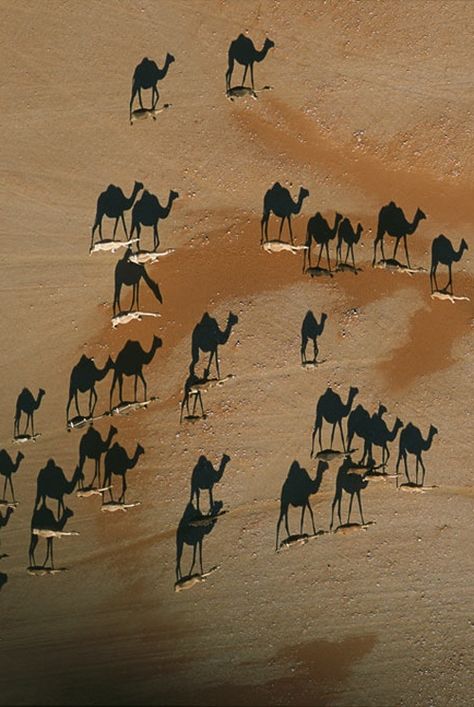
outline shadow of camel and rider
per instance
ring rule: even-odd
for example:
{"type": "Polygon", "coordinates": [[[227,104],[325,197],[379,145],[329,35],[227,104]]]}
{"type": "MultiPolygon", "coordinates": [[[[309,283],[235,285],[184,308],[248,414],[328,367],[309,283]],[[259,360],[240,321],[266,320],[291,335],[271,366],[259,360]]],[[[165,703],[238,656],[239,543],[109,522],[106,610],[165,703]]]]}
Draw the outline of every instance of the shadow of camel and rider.
{"type": "Polygon", "coordinates": [[[261,89],[255,89],[254,76],[254,64],[262,62],[265,58],[269,50],[275,46],[274,42],[270,39],[266,38],[261,50],[257,50],[252,40],[241,33],[237,38],[230,43],[228,51],[228,66],[225,77],[226,81],[226,96],[231,99],[245,95],[250,95],[254,98],[257,98],[257,93],[263,90],[267,90],[271,88],[270,86],[265,86],[261,89]],[[231,86],[231,81],[235,63],[244,67],[242,83],[236,86],[231,86]],[[251,87],[245,87],[245,81],[250,68],[250,75],[251,87]]]}
{"type": "MultiPolygon", "coordinates": [[[[133,120],[142,116],[147,113],[152,113],[154,118],[156,116],[159,93],[157,84],[165,78],[171,65],[175,60],[174,56],[168,52],[162,68],[159,68],[155,61],[151,60],[145,56],[136,67],[133,74],[131,96],[129,107],[129,112],[130,124],[133,124],[133,120]],[[151,89],[151,104],[150,108],[145,108],[143,104],[142,91],[151,89]],[[137,95],[140,108],[135,110],[132,108],[137,95]]],[[[170,107],[170,104],[165,104],[161,110],[170,107]]]]}

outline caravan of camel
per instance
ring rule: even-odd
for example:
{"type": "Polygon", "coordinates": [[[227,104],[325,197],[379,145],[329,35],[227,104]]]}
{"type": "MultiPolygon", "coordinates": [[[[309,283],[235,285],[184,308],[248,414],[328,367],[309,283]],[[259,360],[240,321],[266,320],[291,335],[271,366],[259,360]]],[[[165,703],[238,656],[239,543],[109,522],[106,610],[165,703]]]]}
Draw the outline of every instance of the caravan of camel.
{"type": "MultiPolygon", "coordinates": [[[[120,427],[111,425],[103,438],[94,425],[103,415],[119,416],[147,406],[156,398],[148,396],[146,372],[163,342],[156,334],[147,349],[138,341],[128,340],[120,352],[98,363],[84,354],[71,370],[65,420],[69,431],[86,427],[78,445],[78,462],[68,477],[52,458],[38,472],[29,551],[30,572],[34,574],[54,573],[53,540],[57,537],[76,534],[64,530],[74,512],[65,505],[65,496],[100,497],[102,510],[126,510],[139,504],[127,503],[128,473],[137,467],[145,451],[139,442],[129,451],[120,442],[120,427]],[[108,406],[100,406],[96,385],[108,376],[110,380],[108,406]],[[46,539],[46,558],[39,566],[35,555],[40,538],[46,539]]],[[[432,425],[425,435],[415,424],[395,418],[391,425],[386,422],[387,408],[381,404],[373,412],[354,402],[360,390],[350,387],[346,402],[330,387],[318,399],[312,432],[310,457],[318,460],[314,479],[295,459],[282,485],[276,533],[276,549],[305,542],[328,531],[317,530],[309,497],[317,493],[332,460],[338,460],[329,530],[333,530],[337,514],[338,530],[356,527],[367,528],[361,495],[372,477],[394,478],[399,487],[400,466],[406,478],[401,487],[418,489],[424,486],[426,468],[422,457],[430,448],[438,429],[432,425]],[[301,508],[299,534],[289,532],[289,507],[301,508]],[[389,475],[387,467],[398,436],[398,452],[395,473],[389,475]],[[357,501],[361,523],[351,523],[354,495],[357,501]],[[306,509],[311,520],[312,535],[303,531],[306,509]],[[360,440],[361,457],[355,462],[354,440],[360,440]],[[342,521],[342,499],[348,498],[347,519],[342,521]],[[287,538],[280,542],[281,523],[285,524],[287,538]],[[330,427],[330,446],[324,446],[323,439],[330,427]],[[409,471],[409,458],[414,458],[416,470],[409,471]],[[340,448],[334,448],[335,438],[340,438],[340,448]]],[[[146,316],[159,317],[159,312],[140,312],[140,286],[142,280],[160,306],[165,300],[158,284],[147,268],[172,251],[160,251],[159,223],[169,218],[178,192],[170,189],[166,204],[136,180],[128,198],[120,186],[110,185],[98,195],[89,253],[124,251],[114,268],[113,326],[146,316]],[[131,288],[130,308],[123,310],[124,288],[131,288]],[[112,237],[104,238],[104,230],[112,228],[108,221],[113,221],[112,237]],[[117,239],[119,221],[126,240],[117,239]],[[131,210],[131,222],[127,228],[126,213],[131,210]]],[[[358,272],[355,250],[363,237],[364,226],[337,212],[331,217],[318,211],[308,220],[304,245],[295,245],[291,218],[300,213],[305,200],[310,198],[309,190],[301,186],[296,200],[278,181],[264,194],[261,224],[261,244],[268,252],[303,251],[303,273],[333,276],[334,270],[358,272]],[[280,218],[278,239],[269,239],[270,215],[280,218]],[[331,266],[330,242],[336,243],[335,268],[331,266]],[[286,220],[290,243],[281,240],[286,220]],[[316,265],[312,264],[312,247],[318,249],[316,265]]],[[[190,498],[178,524],[176,536],[176,590],[183,589],[205,579],[212,570],[204,573],[202,555],[204,537],[214,529],[219,516],[223,514],[223,501],[214,501],[213,488],[222,478],[231,457],[224,453],[217,467],[202,454],[191,473],[190,498]],[[184,576],[181,567],[185,544],[192,549],[191,567],[184,576]],[[201,493],[208,492],[208,511],[201,511],[201,493]],[[199,555],[199,573],[193,572],[199,555]]],[[[191,357],[180,407],[180,423],[196,421],[206,417],[203,395],[211,384],[219,385],[233,375],[221,378],[219,347],[226,344],[239,318],[230,311],[225,325],[206,312],[192,330],[191,357]]],[[[391,201],[380,209],[373,246],[372,266],[404,270],[414,274],[425,270],[411,267],[408,244],[426,216],[419,208],[410,221],[400,206],[391,201]],[[393,255],[387,259],[385,252],[387,238],[394,242],[393,255]],[[406,264],[396,259],[403,245],[406,264]]],[[[229,45],[225,95],[232,100],[246,95],[255,98],[262,89],[255,89],[254,64],[262,62],[275,43],[267,38],[259,51],[248,37],[241,34],[229,45]],[[242,84],[231,87],[235,63],[243,67],[242,84]],[[251,86],[244,85],[249,71],[251,86]]],[[[168,52],[162,69],[145,57],[133,72],[129,122],[156,115],[170,104],[158,109],[158,82],[163,80],[175,58],[168,52]],[[142,91],[151,91],[151,107],[144,108],[142,91]]],[[[430,278],[432,295],[454,299],[452,268],[468,247],[463,239],[457,251],[447,237],[439,234],[432,242],[430,278]],[[439,264],[448,267],[448,283],[439,290],[437,277],[439,264]]],[[[46,392],[40,388],[36,396],[26,388],[19,393],[14,419],[14,442],[37,440],[33,418],[46,392]],[[22,417],[26,418],[26,427],[20,431],[22,417]]],[[[320,342],[329,315],[322,313],[319,319],[309,309],[301,322],[301,366],[317,368],[320,342]],[[307,343],[312,342],[313,358],[307,358],[307,343]]],[[[19,451],[14,460],[6,450],[0,450],[0,474],[4,477],[3,500],[6,516],[0,515],[0,527],[8,524],[17,504],[12,481],[25,456],[19,451]]]]}

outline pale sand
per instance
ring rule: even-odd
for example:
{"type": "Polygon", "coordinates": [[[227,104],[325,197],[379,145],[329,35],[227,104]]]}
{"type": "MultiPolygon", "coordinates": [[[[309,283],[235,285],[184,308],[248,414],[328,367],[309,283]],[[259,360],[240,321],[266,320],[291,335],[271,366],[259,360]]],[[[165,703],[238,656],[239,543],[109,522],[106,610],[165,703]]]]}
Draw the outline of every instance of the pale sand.
{"type": "MultiPolygon", "coordinates": [[[[2,8],[2,220],[2,395],[0,440],[12,454],[14,400],[23,386],[47,391],[35,421],[38,440],[20,447],[26,456],[13,482],[19,503],[7,527],[0,530],[2,624],[0,702],[17,703],[443,705],[472,703],[472,468],[473,224],[472,93],[474,12],[472,2],[250,2],[107,2],[92,0],[87,3],[9,3],[2,8]],[[362,532],[328,534],[279,554],[274,551],[280,489],[293,459],[315,472],[309,453],[316,400],[329,384],[345,397],[350,384],[360,387],[359,401],[371,409],[384,402],[391,424],[397,415],[426,431],[432,422],[440,431],[425,459],[430,493],[397,493],[394,480],[370,482],[363,495],[365,521],[375,521],[362,532]],[[118,439],[130,451],[139,440],[147,452],[128,476],[127,502],[141,504],[129,512],[100,513],[101,501],[67,497],[80,538],[55,543],[55,561],[69,571],[34,579],[27,574],[29,533],[37,472],[51,455],[71,476],[84,429],[67,432],[65,414],[70,370],[84,351],[101,365],[131,337],[148,346],[154,332],[165,342],[146,372],[152,406],[96,422],[103,436],[112,421],[119,429],[118,439]],[[147,267],[164,295],[160,316],[111,328],[114,254],[88,252],[97,195],[111,182],[130,192],[136,178],[164,201],[170,188],[180,192],[169,219],[160,224],[161,249],[175,251],[147,267]],[[355,250],[359,273],[341,272],[330,279],[302,276],[303,253],[265,253],[259,244],[262,194],[277,179],[296,195],[301,184],[311,192],[293,226],[296,246],[303,246],[307,217],[319,209],[332,220],[335,209],[364,224],[364,236],[355,250]],[[430,240],[440,233],[472,246],[454,270],[455,296],[471,298],[453,303],[430,298],[429,276],[370,269],[378,208],[394,198],[410,217],[419,205],[428,216],[409,243],[412,265],[429,268],[430,240]],[[189,497],[191,470],[202,452],[215,463],[225,451],[232,459],[214,494],[228,510],[203,541],[204,569],[221,568],[189,591],[175,593],[175,531],[189,497]],[[179,426],[179,406],[188,369],[191,330],[206,309],[223,323],[230,309],[240,320],[220,357],[222,375],[236,378],[205,390],[206,419],[179,426]],[[227,47],[231,39],[247,29],[259,47],[268,35],[277,45],[255,70],[256,86],[274,89],[228,102],[224,96],[227,47]],[[133,68],[144,55],[162,63],[167,50],[177,58],[160,87],[160,105],[172,102],[173,109],[129,126],[128,105],[133,68]],[[322,364],[308,369],[300,366],[299,329],[308,308],[330,315],[319,345],[322,364]]],[[[333,460],[313,505],[316,527],[327,531],[338,459],[333,460]]],[[[98,385],[98,416],[108,401],[110,378],[98,385]]],[[[290,509],[290,531],[299,532],[299,510],[290,509]]],[[[269,238],[277,238],[278,219],[270,217],[269,238]]],[[[183,575],[190,569],[190,549],[184,548],[183,575]]],[[[140,306],[155,308],[145,287],[140,306]]],[[[152,248],[151,235],[144,229],[142,248],[152,248]]],[[[104,238],[111,238],[112,222],[104,220],[104,238]]],[[[121,479],[113,478],[116,499],[121,479]]],[[[389,472],[397,459],[393,446],[389,472]]]]}

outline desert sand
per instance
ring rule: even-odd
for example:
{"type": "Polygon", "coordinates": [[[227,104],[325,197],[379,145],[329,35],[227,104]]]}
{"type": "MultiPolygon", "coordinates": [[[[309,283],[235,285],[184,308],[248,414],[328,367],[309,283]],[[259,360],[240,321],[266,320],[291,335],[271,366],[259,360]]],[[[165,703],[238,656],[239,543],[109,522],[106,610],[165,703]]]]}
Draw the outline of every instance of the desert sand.
{"type": "MultiPolygon", "coordinates": [[[[472,408],[474,265],[470,249],[454,267],[455,294],[469,298],[453,302],[430,298],[429,276],[370,267],[379,207],[394,199],[410,218],[419,206],[428,215],[408,241],[413,265],[429,269],[431,240],[440,233],[473,246],[473,62],[474,5],[469,1],[414,0],[410,2],[170,0],[89,2],[3,3],[1,55],[2,205],[2,301],[0,447],[26,455],[14,480],[17,508],[0,534],[1,607],[0,702],[6,704],[468,705],[473,697],[472,408]],[[79,441],[86,428],[66,431],[69,372],[84,353],[102,366],[131,338],[148,348],[155,334],[164,342],[146,371],[149,395],[158,397],[146,408],[96,421],[103,437],[112,423],[129,454],[139,442],[146,451],[128,475],[127,511],[102,513],[100,496],[64,498],[74,513],[66,528],[80,535],[54,539],[56,575],[28,575],[28,550],[38,471],[53,457],[69,479],[78,463],[79,441]],[[359,387],[357,401],[372,411],[384,403],[387,424],[414,422],[425,434],[432,423],[439,431],[425,457],[426,490],[397,490],[394,478],[371,478],[363,494],[364,515],[371,524],[350,532],[328,533],[339,458],[332,461],[312,502],[316,527],[326,532],[307,542],[274,552],[281,488],[293,459],[314,475],[317,462],[309,457],[316,402],[329,385],[345,400],[350,386],[359,387]],[[97,197],[111,182],[130,194],[136,179],[165,202],[170,189],[180,192],[169,218],[160,224],[161,249],[174,251],[146,267],[164,295],[160,306],[143,287],[141,309],[161,314],[112,327],[113,271],[120,253],[88,253],[97,197]],[[276,180],[296,196],[301,185],[310,192],[293,224],[296,245],[304,245],[307,218],[319,210],[332,222],[336,211],[365,226],[355,254],[361,271],[314,279],[302,273],[302,253],[267,253],[259,247],[263,195],[276,180]],[[176,530],[190,496],[191,473],[201,453],[217,465],[225,452],[232,458],[213,493],[226,510],[203,541],[204,580],[175,593],[176,530]],[[223,382],[202,391],[207,418],[179,424],[180,407],[190,359],[192,329],[207,310],[223,327],[230,310],[240,318],[219,356],[223,382]],[[228,45],[242,31],[260,47],[268,36],[276,45],[255,69],[255,84],[273,89],[230,102],[224,95],[228,45]],[[160,104],[172,104],[155,118],[128,123],[132,70],[145,55],[162,64],[167,51],[177,59],[160,85],[160,104]],[[15,400],[23,387],[47,392],[35,416],[36,442],[12,444],[15,400]],[[307,309],[329,316],[319,343],[321,366],[300,366],[300,326],[307,309]]],[[[107,411],[110,377],[98,384],[98,414],[107,411]]],[[[290,532],[297,533],[300,509],[289,509],[290,532]]],[[[393,474],[399,446],[393,444],[388,469],[393,474]]],[[[193,553],[185,546],[182,563],[186,575],[193,553]]],[[[279,221],[271,215],[269,233],[275,239],[279,221]]],[[[113,221],[104,218],[104,235],[110,237],[113,221]]],[[[201,508],[207,511],[208,493],[201,493],[201,508]]],[[[45,539],[39,538],[38,557],[45,551],[45,539]]]]}

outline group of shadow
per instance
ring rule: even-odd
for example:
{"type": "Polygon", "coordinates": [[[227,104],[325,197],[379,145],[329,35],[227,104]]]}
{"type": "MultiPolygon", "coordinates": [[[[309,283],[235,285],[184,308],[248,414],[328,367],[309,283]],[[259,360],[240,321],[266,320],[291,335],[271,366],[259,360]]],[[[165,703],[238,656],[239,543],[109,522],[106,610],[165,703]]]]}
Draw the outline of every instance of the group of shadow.
{"type": "MultiPolygon", "coordinates": [[[[53,459],[49,459],[44,467],[38,472],[36,497],[31,522],[31,536],[29,550],[30,571],[54,569],[53,540],[57,537],[78,534],[66,532],[65,526],[74,514],[70,508],[65,506],[64,497],[71,494],[77,489],[78,495],[85,497],[96,494],[102,496],[102,504],[113,506],[126,504],[127,472],[135,467],[145,450],[139,443],[130,457],[125,448],[117,442],[111,443],[118,430],[111,425],[108,434],[105,438],[91,425],[82,437],[79,446],[79,461],[70,479],[67,478],[62,468],[57,465],[53,459]],[[46,557],[41,565],[36,565],[35,552],[40,537],[46,538],[47,548],[46,557]],[[88,459],[94,462],[94,473],[89,483],[85,482],[84,467],[88,459]],[[121,493],[116,501],[113,492],[113,476],[121,477],[121,493]],[[57,502],[57,515],[48,507],[47,500],[57,502]],[[101,479],[101,460],[104,455],[104,475],[101,479]],[[110,501],[104,502],[104,495],[109,492],[110,501]]],[[[0,511],[0,528],[7,524],[17,504],[12,478],[19,468],[24,456],[20,451],[14,461],[4,448],[0,453],[0,475],[4,476],[3,498],[0,502],[0,507],[6,507],[6,517],[0,511]],[[7,498],[7,483],[11,493],[11,500],[7,498]]]]}
{"type": "Polygon", "coordinates": [[[360,492],[367,487],[370,476],[389,476],[386,470],[390,455],[389,444],[393,444],[399,434],[398,455],[395,472],[397,488],[399,484],[399,467],[403,460],[406,483],[401,484],[410,487],[423,487],[426,471],[422,454],[430,449],[434,437],[438,431],[432,424],[425,439],[419,428],[411,423],[405,424],[397,417],[390,430],[384,419],[387,408],[381,404],[372,414],[360,404],[353,409],[353,403],[359,391],[356,387],[350,387],[346,403],[329,387],[318,400],[311,442],[311,457],[316,456],[319,461],[315,478],[311,478],[308,473],[297,461],[293,462],[282,488],[280,502],[280,513],[277,525],[276,545],[278,550],[280,523],[284,520],[288,536],[283,545],[309,536],[303,534],[304,515],[307,508],[311,518],[314,536],[317,532],[309,497],[318,492],[325,472],[329,467],[329,461],[338,457],[345,457],[338,470],[331,512],[330,531],[334,524],[334,512],[337,506],[339,528],[350,527],[353,498],[357,496],[362,526],[365,525],[360,492]],[[300,536],[291,535],[288,523],[289,506],[301,507],[300,536]],[[351,457],[355,451],[351,446],[356,436],[360,439],[363,446],[361,458],[356,463],[351,457]],[[330,448],[323,449],[322,436],[324,421],[331,426],[330,448]],[[346,524],[342,523],[341,508],[344,491],[350,498],[346,524]],[[414,455],[416,462],[414,482],[410,477],[408,466],[408,455],[414,455]],[[336,427],[340,433],[342,450],[333,449],[336,427]],[[380,449],[381,458],[377,464],[374,456],[375,449],[380,449]],[[345,436],[342,424],[347,419],[347,431],[345,436]],[[319,443],[319,451],[315,454],[316,436],[319,443]]]}
{"type": "MultiPolygon", "coordinates": [[[[364,227],[359,223],[355,228],[348,218],[336,213],[332,224],[318,211],[307,223],[304,251],[303,270],[313,275],[327,273],[332,274],[329,250],[329,243],[337,238],[336,255],[336,268],[357,271],[354,254],[354,247],[361,239],[364,227]],[[320,247],[316,266],[312,268],[311,259],[312,243],[320,247]],[[326,254],[327,268],[320,267],[323,250],[326,254]],[[343,245],[347,246],[344,262],[342,254],[343,245]],[[353,265],[347,263],[350,254],[353,265]]],[[[415,233],[419,223],[427,217],[421,209],[417,209],[412,221],[407,220],[403,210],[392,201],[380,208],[376,234],[373,244],[373,255],[372,266],[380,265],[411,269],[407,243],[407,237],[415,233]],[[388,260],[385,256],[384,243],[385,235],[395,239],[393,255],[388,260]],[[396,259],[399,245],[403,241],[407,264],[403,264],[396,259]],[[382,259],[377,262],[377,253],[380,248],[382,259]]],[[[299,213],[305,198],[309,196],[309,191],[301,186],[297,200],[293,200],[288,190],[277,182],[266,192],[263,202],[263,213],[261,221],[261,244],[268,242],[268,223],[271,212],[280,218],[279,243],[285,219],[288,224],[291,246],[294,242],[291,224],[291,216],[299,213]]],[[[451,241],[442,234],[433,239],[431,250],[430,282],[432,291],[453,294],[452,271],[452,264],[459,261],[468,247],[466,241],[462,239],[459,248],[455,249],[451,241]],[[447,265],[449,277],[445,288],[439,289],[436,276],[439,264],[447,265]]]]}
{"type": "Polygon", "coordinates": [[[202,550],[204,538],[211,533],[216,524],[219,515],[223,513],[223,503],[213,499],[213,486],[220,481],[230,460],[228,455],[224,453],[216,470],[209,459],[203,455],[200,456],[193,470],[191,477],[191,488],[190,499],[179,522],[176,534],[176,589],[184,588],[195,581],[203,578],[209,573],[204,573],[202,557],[202,550]],[[181,566],[183,551],[185,545],[191,546],[193,552],[191,565],[187,574],[183,575],[181,566]],[[201,491],[207,491],[209,495],[209,511],[203,514],[200,508],[200,497],[201,491]],[[193,573],[196,562],[196,557],[199,552],[199,573],[193,573]]]}
{"type": "Polygon", "coordinates": [[[202,399],[201,386],[213,380],[221,381],[218,351],[218,347],[227,343],[234,327],[238,322],[238,316],[230,311],[225,328],[221,330],[216,319],[212,317],[206,311],[193,330],[191,340],[191,362],[189,366],[189,373],[185,381],[180,414],[180,424],[183,419],[184,410],[186,409],[185,419],[192,420],[206,417],[202,399]],[[200,359],[201,352],[210,356],[201,376],[195,371],[200,359]],[[211,367],[214,360],[217,378],[210,379],[211,367]],[[200,408],[199,412],[198,403],[200,408]]]}

